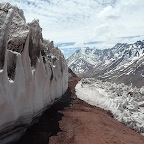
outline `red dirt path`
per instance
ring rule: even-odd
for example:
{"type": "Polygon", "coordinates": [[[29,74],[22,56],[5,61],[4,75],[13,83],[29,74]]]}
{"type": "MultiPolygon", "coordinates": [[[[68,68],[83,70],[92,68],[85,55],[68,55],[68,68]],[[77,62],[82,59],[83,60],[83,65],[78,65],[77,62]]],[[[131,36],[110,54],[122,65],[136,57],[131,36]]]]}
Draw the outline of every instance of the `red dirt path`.
{"type": "Polygon", "coordinates": [[[26,134],[22,137],[18,143],[19,144],[144,144],[144,137],[141,135],[128,128],[122,124],[112,118],[112,115],[108,112],[96,107],[91,106],[84,102],[80,100],[76,97],[74,88],[77,83],[79,79],[79,78],[73,76],[71,80],[69,82],[69,87],[67,91],[63,96],[61,100],[59,101],[46,111],[40,119],[38,123],[37,123],[27,130],[26,134]]]}
{"type": "MultiPolygon", "coordinates": [[[[71,107],[66,107],[63,111],[59,111],[65,116],[63,116],[61,121],[59,121],[60,128],[62,131],[57,133],[57,136],[54,136],[50,137],[50,139],[49,143],[52,144],[144,144],[144,137],[130,129],[125,126],[112,118],[109,113],[99,108],[94,107],[89,105],[82,101],[77,99],[73,100],[71,107]]],[[[75,97],[74,88],[78,80],[77,78],[73,78],[69,84],[69,86],[72,91],[72,96],[75,97]]]]}

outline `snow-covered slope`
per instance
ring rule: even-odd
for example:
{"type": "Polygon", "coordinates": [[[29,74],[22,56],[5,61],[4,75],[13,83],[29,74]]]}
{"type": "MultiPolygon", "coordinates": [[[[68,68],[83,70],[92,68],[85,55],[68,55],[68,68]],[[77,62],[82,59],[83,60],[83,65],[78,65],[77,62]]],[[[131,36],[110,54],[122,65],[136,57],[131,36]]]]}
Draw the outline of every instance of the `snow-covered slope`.
{"type": "Polygon", "coordinates": [[[76,86],[76,91],[77,97],[85,101],[90,104],[95,106],[100,107],[106,110],[110,110],[114,116],[114,118],[121,122],[125,124],[129,127],[142,134],[144,134],[144,87],[138,88],[132,88],[132,86],[128,86],[123,84],[116,85],[118,84],[107,82],[103,82],[99,80],[87,78],[88,79],[82,79],[76,86]]]}
{"type": "Polygon", "coordinates": [[[90,76],[99,78],[100,79],[109,81],[113,81],[119,83],[124,83],[130,85],[132,82],[133,86],[135,86],[139,87],[143,86],[144,79],[143,78],[144,72],[143,67],[144,69],[144,41],[137,41],[136,43],[132,44],[118,44],[114,47],[111,49],[114,56],[111,60],[107,65],[101,65],[100,69],[99,69],[96,67],[91,71],[90,76]]]}
{"type": "Polygon", "coordinates": [[[83,48],[72,55],[67,61],[68,61],[68,65],[76,74],[89,77],[96,77],[100,79],[117,81],[127,83],[125,82],[130,81],[126,84],[134,83],[137,86],[142,86],[142,84],[137,82],[135,82],[139,79],[143,78],[144,73],[143,72],[144,49],[144,41],[138,41],[132,44],[123,44],[119,43],[114,46],[113,48],[109,49],[100,50],[96,49],[83,48]],[[90,64],[92,66],[88,67],[86,67],[90,64]]]}
{"type": "Polygon", "coordinates": [[[24,18],[23,11],[14,6],[13,6],[8,3],[4,3],[0,5],[0,144],[8,143],[18,137],[23,132],[25,127],[31,123],[33,119],[40,115],[43,110],[61,96],[66,90],[68,86],[68,71],[66,61],[63,55],[59,49],[54,47],[52,42],[43,39],[42,34],[42,30],[37,19],[27,25],[24,18]]]}
{"type": "Polygon", "coordinates": [[[93,51],[94,51],[94,50],[87,47],[88,48],[85,48],[78,50],[71,56],[67,59],[68,65],[75,73],[79,75],[82,74],[86,73],[94,67],[95,63],[98,63],[98,60],[95,55],[93,51]]]}

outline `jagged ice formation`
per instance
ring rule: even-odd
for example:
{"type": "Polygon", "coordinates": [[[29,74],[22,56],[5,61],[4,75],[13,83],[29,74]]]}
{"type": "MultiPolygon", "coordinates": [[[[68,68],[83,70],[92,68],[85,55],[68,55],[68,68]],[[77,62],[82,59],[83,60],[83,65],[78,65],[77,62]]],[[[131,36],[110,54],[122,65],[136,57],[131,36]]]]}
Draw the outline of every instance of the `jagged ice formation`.
{"type": "Polygon", "coordinates": [[[12,140],[19,136],[24,131],[24,127],[30,124],[34,118],[40,115],[40,114],[45,108],[51,104],[65,92],[68,86],[68,72],[67,65],[65,59],[63,55],[59,49],[54,47],[53,41],[44,40],[42,36],[42,30],[39,25],[39,21],[35,20],[27,24],[22,10],[8,3],[2,3],[0,6],[0,143],[7,143],[12,140]]]}

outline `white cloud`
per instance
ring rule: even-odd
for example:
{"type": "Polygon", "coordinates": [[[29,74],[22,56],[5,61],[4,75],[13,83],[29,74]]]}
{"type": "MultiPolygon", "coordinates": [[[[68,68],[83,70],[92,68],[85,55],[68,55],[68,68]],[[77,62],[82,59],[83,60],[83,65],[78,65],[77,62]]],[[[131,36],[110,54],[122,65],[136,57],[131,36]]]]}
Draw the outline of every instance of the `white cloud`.
{"type": "Polygon", "coordinates": [[[82,46],[85,42],[96,41],[102,41],[104,43],[92,44],[99,48],[107,48],[112,46],[118,42],[128,42],[128,43],[144,39],[144,14],[143,16],[144,10],[144,0],[24,0],[1,0],[2,3],[7,1],[19,7],[24,10],[25,17],[28,23],[34,19],[40,19],[40,24],[43,30],[43,34],[44,38],[52,40],[56,42],[76,42],[75,46],[82,46]]]}

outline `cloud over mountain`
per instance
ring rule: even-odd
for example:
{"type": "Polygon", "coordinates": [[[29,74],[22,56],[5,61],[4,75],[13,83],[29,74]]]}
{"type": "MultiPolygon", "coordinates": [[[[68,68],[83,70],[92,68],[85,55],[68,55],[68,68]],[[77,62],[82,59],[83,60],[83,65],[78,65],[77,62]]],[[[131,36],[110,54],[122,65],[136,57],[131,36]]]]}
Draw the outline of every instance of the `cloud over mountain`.
{"type": "MultiPolygon", "coordinates": [[[[144,14],[144,1],[140,0],[132,0],[134,1],[129,0],[125,1],[125,0],[78,0],[80,1],[72,0],[67,1],[65,0],[25,0],[27,1],[19,0],[9,0],[10,3],[14,4],[23,9],[27,20],[31,21],[35,18],[39,19],[44,33],[43,34],[45,38],[50,38],[51,40],[55,39],[55,42],[76,42],[76,47],[81,46],[85,43],[93,41],[102,41],[102,43],[97,43],[93,44],[98,48],[108,48],[112,46],[118,42],[126,42],[131,43],[135,41],[144,39],[144,23],[143,21],[144,17],[143,12],[144,14]]],[[[6,2],[8,0],[1,0],[2,2],[6,2]]]]}

